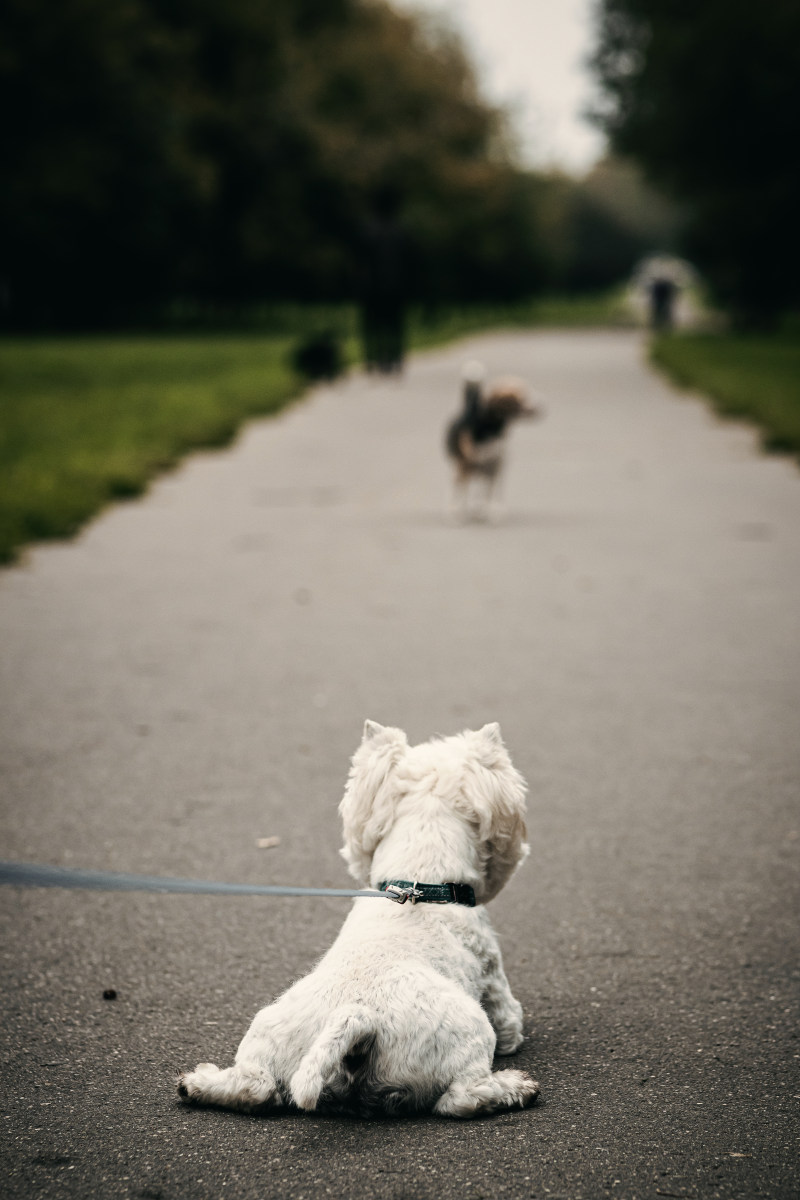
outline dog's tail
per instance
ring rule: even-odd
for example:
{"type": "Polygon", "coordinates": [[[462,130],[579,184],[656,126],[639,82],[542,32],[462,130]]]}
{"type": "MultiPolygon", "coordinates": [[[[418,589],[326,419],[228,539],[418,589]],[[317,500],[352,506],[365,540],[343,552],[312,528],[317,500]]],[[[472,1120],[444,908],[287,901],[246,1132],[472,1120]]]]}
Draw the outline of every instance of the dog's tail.
{"type": "Polygon", "coordinates": [[[376,1014],[363,1005],[351,1004],[334,1011],[300,1063],[290,1082],[291,1097],[296,1106],[305,1110],[313,1110],[317,1106],[324,1087],[333,1085],[337,1091],[355,1083],[354,1076],[366,1060],[375,1037],[376,1014]]]}

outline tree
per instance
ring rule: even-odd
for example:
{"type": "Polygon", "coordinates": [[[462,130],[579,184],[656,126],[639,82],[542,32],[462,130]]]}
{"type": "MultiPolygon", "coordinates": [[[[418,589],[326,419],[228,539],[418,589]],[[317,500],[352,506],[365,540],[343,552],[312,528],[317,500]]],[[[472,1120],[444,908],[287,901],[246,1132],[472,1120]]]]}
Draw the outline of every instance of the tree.
{"type": "Polygon", "coordinates": [[[797,169],[797,147],[800,143],[800,6],[793,0],[656,0],[600,0],[600,42],[593,62],[604,94],[596,115],[616,150],[641,162],[652,179],[687,204],[686,249],[705,273],[717,295],[743,324],[767,324],[800,300],[800,173],[797,169]]]}
{"type": "Polygon", "coordinates": [[[548,283],[557,290],[575,294],[605,290],[629,278],[638,261],[656,252],[676,252],[683,215],[677,206],[644,182],[640,171],[634,163],[609,157],[601,161],[581,180],[559,173],[539,178],[536,182],[538,222],[548,247],[548,283]]]}
{"type": "Polygon", "coordinates": [[[142,3],[107,3],[103,0],[8,0],[3,10],[0,61],[0,103],[7,116],[3,131],[4,188],[0,191],[0,223],[3,233],[0,273],[11,312],[23,322],[41,323],[83,313],[88,307],[109,314],[164,286],[170,270],[170,234],[195,185],[197,165],[180,152],[182,112],[174,76],[181,76],[178,48],[159,38],[142,3]]]}
{"type": "Polygon", "coordinates": [[[474,74],[457,38],[397,12],[380,0],[24,0],[7,0],[0,12],[0,104],[9,119],[4,122],[2,156],[7,186],[0,191],[0,283],[10,321],[22,327],[119,325],[153,317],[176,296],[226,313],[255,299],[337,299],[352,296],[354,235],[371,192],[387,178],[401,185],[426,272],[419,289],[446,298],[486,298],[534,291],[541,278],[541,253],[528,178],[514,166],[506,144],[503,117],[480,97],[474,74]]]}

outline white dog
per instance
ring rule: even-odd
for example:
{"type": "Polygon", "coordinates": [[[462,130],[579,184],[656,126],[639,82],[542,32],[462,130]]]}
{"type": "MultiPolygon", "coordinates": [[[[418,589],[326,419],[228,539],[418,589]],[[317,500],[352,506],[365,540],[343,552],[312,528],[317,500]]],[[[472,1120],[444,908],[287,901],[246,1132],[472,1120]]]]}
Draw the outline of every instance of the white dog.
{"type": "Polygon", "coordinates": [[[528,1104],[538,1096],[539,1085],[519,1069],[492,1072],[493,1054],[513,1054],[522,1042],[522,1008],[509,989],[497,940],[483,905],[498,893],[525,856],[525,782],[512,765],[497,725],[410,747],[403,731],[367,721],[340,807],[346,841],[342,853],[353,877],[398,899],[357,898],[336,941],[313,972],[257,1014],[229,1069],[205,1063],[179,1078],[179,1094],[186,1100],[252,1112],[291,1104],[301,1109],[350,1110],[366,1115],[427,1110],[462,1118],[528,1104]]]}

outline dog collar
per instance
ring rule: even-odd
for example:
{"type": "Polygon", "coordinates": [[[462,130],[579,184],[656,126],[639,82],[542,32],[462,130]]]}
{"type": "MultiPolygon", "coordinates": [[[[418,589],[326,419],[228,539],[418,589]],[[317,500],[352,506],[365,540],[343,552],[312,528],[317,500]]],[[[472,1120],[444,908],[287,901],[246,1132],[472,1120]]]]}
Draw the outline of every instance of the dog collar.
{"type": "Polygon", "coordinates": [[[402,905],[408,900],[412,903],[455,904],[471,907],[477,906],[474,891],[470,885],[450,882],[439,885],[425,884],[404,880],[394,879],[378,883],[378,890],[385,892],[390,899],[402,905]]]}

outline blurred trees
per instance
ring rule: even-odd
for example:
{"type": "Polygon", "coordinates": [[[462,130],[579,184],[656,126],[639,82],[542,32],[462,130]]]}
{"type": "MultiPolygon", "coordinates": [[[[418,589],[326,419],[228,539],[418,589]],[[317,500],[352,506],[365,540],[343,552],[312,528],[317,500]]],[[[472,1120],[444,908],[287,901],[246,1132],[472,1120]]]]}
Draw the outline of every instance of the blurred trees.
{"type": "Polygon", "coordinates": [[[640,255],[664,246],[671,222],[627,165],[604,163],[582,182],[520,169],[504,115],[485,102],[458,38],[445,28],[397,12],[380,0],[7,0],[0,10],[0,92],[4,186],[0,191],[0,309],[6,325],[29,329],[97,327],[159,321],[170,306],[227,321],[258,301],[336,301],[354,298],[359,288],[358,251],[371,197],[387,184],[400,192],[410,245],[411,298],[430,305],[525,298],[543,290],[603,289],[623,277],[640,255]]]}
{"type": "Polygon", "coordinates": [[[6,182],[0,200],[3,236],[0,281],[9,320],[20,327],[115,324],[154,315],[168,298],[181,297],[225,312],[257,299],[336,299],[352,296],[357,286],[354,251],[370,191],[388,179],[404,191],[406,218],[418,248],[418,292],[427,299],[488,298],[531,294],[544,282],[545,260],[527,176],[513,167],[502,116],[481,100],[471,68],[456,38],[398,14],[377,0],[133,0],[6,0],[0,19],[0,102],[6,115],[3,154],[6,182]]]}
{"type": "Polygon", "coordinates": [[[656,181],[688,204],[687,250],[706,274],[718,296],[744,324],[764,324],[800,301],[800,173],[796,162],[800,137],[800,6],[796,0],[766,0],[758,5],[740,0],[600,0],[600,42],[594,63],[606,97],[597,116],[617,150],[640,161],[656,181]]]}
{"type": "Polygon", "coordinates": [[[562,175],[544,177],[537,182],[537,214],[549,249],[548,267],[551,286],[566,293],[582,293],[606,290],[630,274],[641,259],[654,253],[675,252],[679,244],[683,219],[682,209],[665,198],[646,183],[638,167],[632,162],[609,157],[597,163],[584,179],[578,180],[562,175]]]}

